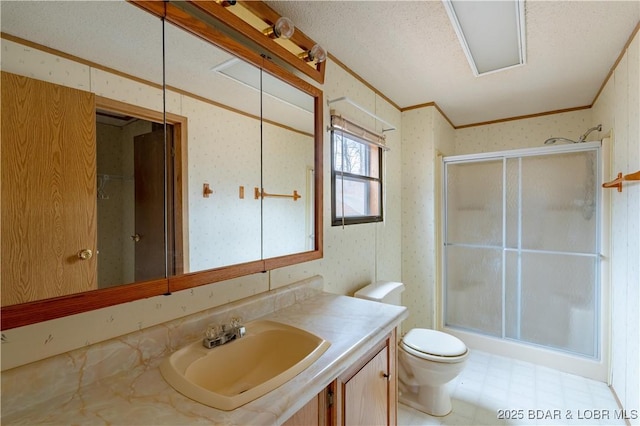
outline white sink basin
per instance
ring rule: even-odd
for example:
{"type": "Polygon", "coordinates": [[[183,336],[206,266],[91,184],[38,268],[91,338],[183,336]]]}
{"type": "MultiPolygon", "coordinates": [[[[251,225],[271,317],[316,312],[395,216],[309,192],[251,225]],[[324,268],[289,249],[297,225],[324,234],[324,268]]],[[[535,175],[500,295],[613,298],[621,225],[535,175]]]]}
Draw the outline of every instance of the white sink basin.
{"type": "Polygon", "coordinates": [[[171,386],[184,395],[203,404],[222,410],[232,410],[257,398],[284,384],[315,362],[330,346],[329,342],[311,333],[288,325],[266,320],[258,320],[245,324],[247,334],[243,337],[212,349],[205,348],[200,340],[178,350],[164,360],[160,367],[162,375],[171,386]]]}

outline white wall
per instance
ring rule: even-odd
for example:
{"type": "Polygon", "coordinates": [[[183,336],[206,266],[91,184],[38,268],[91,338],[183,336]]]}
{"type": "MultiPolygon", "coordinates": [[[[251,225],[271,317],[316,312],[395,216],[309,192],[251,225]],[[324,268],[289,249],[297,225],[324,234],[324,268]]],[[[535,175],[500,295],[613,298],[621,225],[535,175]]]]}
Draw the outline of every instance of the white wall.
{"type": "MultiPolygon", "coordinates": [[[[620,194],[614,189],[610,190],[611,237],[610,241],[611,253],[610,261],[612,292],[612,348],[611,352],[612,376],[612,385],[622,404],[628,410],[637,409],[640,398],[640,255],[640,182],[630,182],[623,185],[623,190],[620,194]]],[[[640,171],[640,33],[637,33],[593,107],[593,115],[595,120],[602,123],[605,130],[613,129],[613,140],[611,148],[611,180],[619,172],[625,174],[640,171]]]]}

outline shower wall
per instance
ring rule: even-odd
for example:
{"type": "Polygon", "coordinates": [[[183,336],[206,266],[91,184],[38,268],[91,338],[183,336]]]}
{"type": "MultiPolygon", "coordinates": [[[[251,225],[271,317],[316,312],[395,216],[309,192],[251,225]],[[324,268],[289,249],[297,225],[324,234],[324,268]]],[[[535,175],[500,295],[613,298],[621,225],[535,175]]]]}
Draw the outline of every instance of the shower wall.
{"type": "MultiPolygon", "coordinates": [[[[577,137],[593,125],[591,110],[587,109],[486,125],[455,129],[446,120],[434,105],[407,110],[402,113],[402,169],[402,279],[407,288],[403,295],[403,303],[409,308],[410,316],[402,325],[405,330],[415,327],[439,327],[439,259],[436,249],[440,235],[439,213],[441,208],[440,200],[439,155],[456,155],[541,146],[542,142],[551,136],[566,135],[577,137]]],[[[594,133],[592,138],[596,139],[598,135],[594,133]]]]}

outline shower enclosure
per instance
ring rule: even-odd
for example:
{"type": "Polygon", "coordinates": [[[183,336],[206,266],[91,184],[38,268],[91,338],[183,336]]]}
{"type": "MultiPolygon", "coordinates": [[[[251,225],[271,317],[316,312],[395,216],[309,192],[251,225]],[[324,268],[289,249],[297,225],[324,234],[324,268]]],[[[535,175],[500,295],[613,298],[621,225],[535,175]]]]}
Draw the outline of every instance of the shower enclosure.
{"type": "Polygon", "coordinates": [[[592,360],[600,359],[600,212],[600,142],[587,143],[443,158],[443,314],[445,327],[517,342],[592,360]]]}

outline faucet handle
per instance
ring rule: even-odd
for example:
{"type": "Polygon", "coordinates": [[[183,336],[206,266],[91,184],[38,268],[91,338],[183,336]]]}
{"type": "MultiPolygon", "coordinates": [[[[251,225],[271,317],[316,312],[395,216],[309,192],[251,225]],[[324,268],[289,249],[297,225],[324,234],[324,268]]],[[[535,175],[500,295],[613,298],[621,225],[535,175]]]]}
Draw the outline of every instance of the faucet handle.
{"type": "Polygon", "coordinates": [[[232,318],[231,319],[231,324],[230,322],[231,327],[240,327],[242,324],[242,318],[238,317],[234,317],[232,318]]]}
{"type": "Polygon", "coordinates": [[[223,328],[221,325],[217,324],[210,324],[206,330],[205,332],[205,336],[210,339],[214,339],[218,337],[222,334],[223,328]]]}
{"type": "Polygon", "coordinates": [[[236,335],[237,338],[240,338],[245,336],[246,332],[246,328],[243,326],[239,325],[237,328],[236,335]]]}

